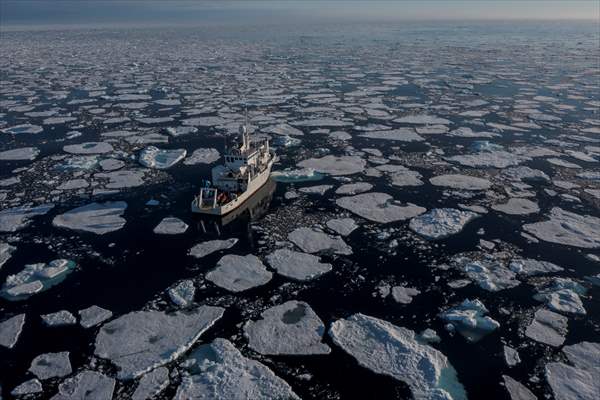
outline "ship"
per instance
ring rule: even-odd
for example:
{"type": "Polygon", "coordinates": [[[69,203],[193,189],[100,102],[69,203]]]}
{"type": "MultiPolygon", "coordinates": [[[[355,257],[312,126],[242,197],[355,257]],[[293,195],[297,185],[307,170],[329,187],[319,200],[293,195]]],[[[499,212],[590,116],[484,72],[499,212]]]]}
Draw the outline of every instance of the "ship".
{"type": "Polygon", "coordinates": [[[268,138],[264,137],[250,136],[246,115],[245,123],[240,126],[239,131],[241,138],[241,142],[226,151],[223,164],[213,168],[211,172],[211,181],[204,181],[199,193],[192,202],[191,209],[193,213],[220,216],[224,216],[239,208],[255,193],[266,184],[269,179],[272,167],[276,159],[276,153],[270,148],[268,138]]]}

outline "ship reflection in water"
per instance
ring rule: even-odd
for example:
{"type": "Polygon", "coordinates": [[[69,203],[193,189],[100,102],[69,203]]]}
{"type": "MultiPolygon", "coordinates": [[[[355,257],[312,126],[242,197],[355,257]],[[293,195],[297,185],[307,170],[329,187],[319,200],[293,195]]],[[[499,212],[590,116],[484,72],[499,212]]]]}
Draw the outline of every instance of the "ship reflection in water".
{"type": "Polygon", "coordinates": [[[204,233],[221,235],[225,230],[231,233],[230,231],[248,230],[250,223],[259,219],[266,214],[270,206],[276,187],[276,182],[269,177],[265,184],[253,194],[241,205],[230,212],[223,216],[201,215],[197,213],[198,227],[199,231],[204,233]]]}

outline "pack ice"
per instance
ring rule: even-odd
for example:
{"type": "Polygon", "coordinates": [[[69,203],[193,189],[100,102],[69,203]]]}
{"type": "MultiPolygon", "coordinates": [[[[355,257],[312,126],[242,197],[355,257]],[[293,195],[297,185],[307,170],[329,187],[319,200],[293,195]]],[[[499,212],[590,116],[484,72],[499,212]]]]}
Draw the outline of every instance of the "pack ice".
{"type": "Polygon", "coordinates": [[[53,220],[53,225],[57,227],[93,233],[101,235],[121,229],[127,221],[121,217],[127,207],[127,203],[123,201],[114,201],[116,202],[92,203],[71,210],[63,214],[56,216],[53,220]]]}

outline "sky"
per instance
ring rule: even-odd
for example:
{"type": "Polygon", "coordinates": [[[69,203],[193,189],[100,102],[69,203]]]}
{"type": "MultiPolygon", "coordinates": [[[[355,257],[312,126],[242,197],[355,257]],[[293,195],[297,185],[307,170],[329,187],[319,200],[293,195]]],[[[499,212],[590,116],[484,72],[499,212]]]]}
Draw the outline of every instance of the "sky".
{"type": "Polygon", "coordinates": [[[15,26],[43,27],[73,25],[108,26],[119,25],[132,26],[167,25],[242,24],[279,23],[310,21],[357,21],[448,20],[502,20],[525,19],[541,20],[574,19],[591,19],[600,21],[600,0],[399,0],[377,1],[319,0],[242,0],[238,1],[182,0],[36,0],[0,0],[0,29],[15,26]]]}

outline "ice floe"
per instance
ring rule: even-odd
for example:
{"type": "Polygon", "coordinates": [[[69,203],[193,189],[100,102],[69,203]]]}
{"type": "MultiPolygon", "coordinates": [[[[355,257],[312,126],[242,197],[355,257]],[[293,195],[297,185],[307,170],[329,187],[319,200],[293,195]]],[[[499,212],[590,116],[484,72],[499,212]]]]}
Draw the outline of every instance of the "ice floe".
{"type": "Polygon", "coordinates": [[[486,179],[466,175],[456,174],[449,174],[447,175],[442,175],[436,176],[430,179],[430,183],[437,186],[449,187],[453,189],[466,190],[488,190],[491,186],[491,182],[486,179]]]}
{"type": "Polygon", "coordinates": [[[391,141],[412,142],[418,142],[426,140],[411,129],[407,128],[399,128],[399,129],[376,131],[369,131],[361,134],[360,136],[371,139],[387,140],[391,141]]]}
{"type": "Polygon", "coordinates": [[[502,375],[503,381],[511,400],[537,400],[537,397],[526,387],[521,383],[510,377],[506,375],[502,375]]]}
{"type": "Polygon", "coordinates": [[[50,399],[53,400],[76,400],[83,399],[106,400],[111,400],[112,398],[115,386],[115,381],[114,379],[96,371],[83,370],[73,377],[69,378],[59,385],[58,393],[50,399]]]}
{"type": "Polygon", "coordinates": [[[123,201],[114,201],[116,202],[92,203],[71,210],[63,214],[56,216],[53,220],[53,226],[79,231],[89,232],[101,235],[121,229],[127,221],[121,217],[127,207],[127,203],[123,201]]]}
{"type": "Polygon", "coordinates": [[[113,314],[111,311],[95,305],[93,305],[85,309],[79,310],[80,321],[80,325],[84,328],[90,328],[98,325],[107,320],[111,318],[113,314]]]}
{"type": "Polygon", "coordinates": [[[0,346],[7,347],[5,348],[11,349],[15,346],[20,336],[24,326],[25,322],[25,314],[19,314],[0,322],[0,346]]]}
{"type": "Polygon", "coordinates": [[[74,315],[68,311],[64,310],[60,310],[60,311],[48,314],[41,315],[42,320],[45,325],[51,327],[59,327],[63,326],[76,325],[77,321],[74,315]]]}
{"type": "Polygon", "coordinates": [[[480,215],[470,211],[465,211],[449,208],[436,208],[424,214],[412,218],[409,224],[410,229],[428,239],[442,239],[460,232],[464,227],[468,223],[480,215]]]}
{"type": "Polygon", "coordinates": [[[162,169],[166,169],[170,168],[185,158],[187,151],[184,149],[159,149],[153,146],[149,146],[140,152],[138,160],[139,160],[140,164],[149,168],[162,169]]]}
{"type": "Polygon", "coordinates": [[[391,195],[385,193],[375,192],[369,192],[352,196],[337,198],[336,203],[338,206],[348,210],[357,215],[374,222],[383,223],[387,223],[406,220],[412,218],[425,212],[425,208],[409,203],[405,205],[398,205],[391,195]]]}
{"type": "Polygon", "coordinates": [[[600,343],[586,342],[581,342],[576,344],[564,347],[563,350],[569,360],[573,365],[557,362],[548,363],[545,368],[545,375],[556,400],[593,400],[597,399],[600,392],[600,367],[598,361],[600,358],[600,343]]]}
{"type": "Polygon", "coordinates": [[[109,360],[118,367],[118,379],[130,380],[174,360],[191,347],[205,331],[213,325],[223,315],[224,309],[219,307],[202,306],[188,312],[178,312],[171,314],[158,311],[143,311],[133,312],[122,316],[102,326],[95,340],[95,355],[109,360]]]}
{"type": "Polygon", "coordinates": [[[193,302],[195,294],[195,287],[192,280],[184,280],[168,290],[169,297],[174,304],[180,307],[186,307],[190,306],[193,302]]]}
{"type": "Polygon", "coordinates": [[[35,375],[38,379],[44,380],[52,378],[61,377],[71,374],[72,370],[68,352],[60,352],[56,353],[48,353],[42,354],[34,358],[28,370],[35,375]]]}
{"type": "Polygon", "coordinates": [[[329,174],[334,176],[349,175],[355,174],[363,171],[366,165],[365,160],[357,156],[338,156],[328,155],[321,158],[312,158],[299,162],[297,166],[304,168],[309,168],[321,173],[329,174]]]}
{"type": "Polygon", "coordinates": [[[395,302],[402,304],[410,304],[415,296],[421,293],[418,289],[412,287],[398,286],[393,286],[391,291],[392,296],[395,302]]]}
{"type": "Polygon", "coordinates": [[[494,259],[493,256],[478,260],[471,259],[467,257],[458,256],[455,260],[457,267],[465,273],[468,277],[476,282],[482,288],[488,291],[495,292],[506,289],[509,289],[519,285],[520,281],[516,279],[516,274],[506,266],[499,260],[494,259]]]}
{"type": "Polygon", "coordinates": [[[198,258],[202,258],[215,252],[228,249],[234,246],[238,241],[237,237],[224,240],[213,240],[200,243],[192,247],[189,251],[189,255],[198,258]]]}
{"type": "Polygon", "coordinates": [[[386,321],[361,314],[354,314],[348,318],[335,321],[331,326],[329,333],[335,344],[356,359],[360,365],[378,374],[387,375],[408,384],[415,398],[424,399],[451,399],[455,400],[466,399],[466,394],[456,375],[456,372],[447,359],[441,352],[419,341],[416,334],[408,329],[396,326],[386,321]]]}
{"type": "Polygon", "coordinates": [[[46,204],[38,206],[32,207],[27,206],[23,206],[1,210],[0,213],[0,232],[14,232],[30,225],[32,217],[45,214],[51,210],[54,206],[54,204],[46,204]]]}
{"type": "Polygon", "coordinates": [[[313,279],[332,270],[332,265],[328,263],[322,263],[317,256],[287,249],[279,249],[266,256],[266,260],[271,268],[275,270],[280,274],[291,279],[302,281],[313,279]]]}
{"type": "Polygon", "coordinates": [[[263,285],[270,281],[272,277],[272,273],[268,271],[262,262],[256,256],[252,255],[241,256],[237,255],[226,255],[220,259],[217,264],[216,268],[206,274],[206,279],[220,287],[233,292],[239,292],[263,285]]]}
{"type": "Polygon", "coordinates": [[[216,162],[220,158],[220,154],[218,150],[213,148],[201,148],[194,150],[192,154],[186,158],[183,162],[186,165],[209,164],[216,162]]]}
{"type": "Polygon", "coordinates": [[[299,398],[285,381],[275,375],[270,369],[260,362],[244,357],[228,340],[217,338],[212,343],[200,345],[189,357],[185,364],[190,375],[184,376],[173,400],[203,399],[210,400],[242,400],[246,399],[261,400],[281,399],[292,400],[299,400],[299,398]]]}
{"type": "Polygon", "coordinates": [[[532,259],[527,259],[519,258],[511,260],[509,267],[511,270],[521,276],[527,277],[530,276],[546,274],[563,271],[564,269],[557,265],[550,262],[532,259]]]}
{"type": "Polygon", "coordinates": [[[478,300],[470,300],[466,299],[460,304],[440,314],[442,319],[452,324],[456,330],[470,342],[476,342],[491,332],[497,329],[500,325],[497,321],[486,315],[488,312],[487,308],[478,300]]]}
{"type": "Polygon", "coordinates": [[[544,241],[583,248],[596,248],[600,247],[600,218],[588,215],[582,215],[564,210],[558,207],[555,207],[550,210],[549,220],[540,222],[523,225],[523,229],[527,232],[544,241]]]}
{"type": "Polygon", "coordinates": [[[169,370],[164,367],[159,367],[142,376],[136,389],[131,398],[131,400],[147,400],[153,398],[167,387],[170,381],[169,376],[169,370]]]}
{"type": "Polygon", "coordinates": [[[11,161],[34,160],[39,155],[40,151],[37,147],[24,147],[22,148],[13,149],[0,152],[0,161],[11,161]]]}
{"type": "Polygon", "coordinates": [[[185,233],[189,226],[184,222],[178,218],[174,217],[165,217],[152,231],[157,234],[168,235],[172,235],[181,234],[185,233]]]}
{"type": "Polygon", "coordinates": [[[510,198],[506,203],[500,204],[495,204],[490,207],[495,210],[506,214],[513,215],[526,215],[536,213],[540,211],[540,209],[537,203],[533,201],[523,198],[510,198]]]}
{"type": "Polygon", "coordinates": [[[86,142],[86,143],[67,145],[63,147],[63,150],[68,153],[75,154],[89,155],[94,154],[104,154],[112,152],[114,150],[112,145],[107,142],[86,142]]]}
{"type": "Polygon", "coordinates": [[[298,228],[288,234],[288,239],[298,246],[299,248],[308,253],[316,253],[324,251],[330,251],[336,254],[347,255],[353,254],[351,247],[346,244],[342,238],[334,236],[306,227],[301,228],[298,228]]]}
{"type": "Polygon", "coordinates": [[[0,292],[2,296],[10,300],[23,300],[34,294],[47,290],[53,286],[63,281],[68,274],[77,266],[73,260],[57,259],[46,263],[39,263],[26,265],[22,271],[16,274],[8,276],[0,292]]]}
{"type": "Polygon", "coordinates": [[[19,385],[14,389],[10,392],[14,396],[20,396],[29,395],[42,392],[43,388],[41,382],[37,379],[33,378],[19,385]]]}
{"type": "Polygon", "coordinates": [[[556,347],[560,346],[564,343],[568,328],[568,319],[561,315],[543,308],[537,310],[531,323],[527,327],[525,331],[525,335],[530,338],[541,343],[556,347]]]}
{"type": "Polygon", "coordinates": [[[16,250],[16,247],[4,242],[0,242],[0,268],[12,257],[12,253],[16,250]]]}
{"type": "Polygon", "coordinates": [[[358,182],[356,183],[351,183],[342,185],[336,189],[335,193],[339,195],[353,195],[361,193],[366,192],[372,189],[373,185],[369,183],[365,182],[358,182]]]}
{"type": "Polygon", "coordinates": [[[520,363],[521,361],[518,351],[510,346],[504,345],[503,348],[503,354],[506,365],[510,367],[513,367],[520,363]]]}
{"type": "Polygon", "coordinates": [[[350,218],[337,218],[326,221],[326,225],[327,227],[342,236],[347,236],[359,227],[356,223],[354,219],[350,218]]]}
{"type": "Polygon", "coordinates": [[[322,342],[322,337],[325,332],[325,325],[307,303],[293,300],[263,311],[260,320],[247,322],[244,327],[244,334],[248,339],[250,348],[264,355],[297,355],[328,354],[331,348],[322,342]]]}

